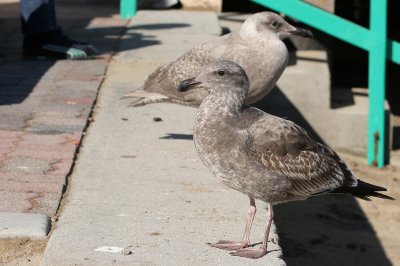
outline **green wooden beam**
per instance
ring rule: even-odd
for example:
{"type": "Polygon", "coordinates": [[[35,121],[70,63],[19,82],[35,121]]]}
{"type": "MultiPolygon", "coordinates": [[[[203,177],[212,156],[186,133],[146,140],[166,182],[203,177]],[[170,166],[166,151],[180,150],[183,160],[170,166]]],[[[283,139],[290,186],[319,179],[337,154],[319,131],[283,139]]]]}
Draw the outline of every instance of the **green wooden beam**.
{"type": "Polygon", "coordinates": [[[133,17],[134,16],[135,16],[137,8],[137,1],[135,0],[120,0],[120,16],[125,19],[128,19],[133,17]]]}
{"type": "Polygon", "coordinates": [[[385,108],[384,109],[385,95],[386,64],[387,48],[387,0],[371,0],[370,11],[370,24],[371,46],[369,53],[369,71],[368,75],[369,93],[369,109],[368,132],[368,150],[367,155],[369,164],[373,164],[379,167],[383,167],[385,163],[385,108]]]}

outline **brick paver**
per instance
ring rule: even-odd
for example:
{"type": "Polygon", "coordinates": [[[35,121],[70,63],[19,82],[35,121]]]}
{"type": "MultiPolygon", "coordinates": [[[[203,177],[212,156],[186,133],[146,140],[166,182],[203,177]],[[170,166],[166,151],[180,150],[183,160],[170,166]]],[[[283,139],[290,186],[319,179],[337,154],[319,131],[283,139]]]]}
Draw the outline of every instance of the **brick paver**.
{"type": "Polygon", "coordinates": [[[95,59],[82,61],[64,60],[42,60],[22,58],[21,47],[22,38],[19,27],[19,14],[18,3],[8,5],[0,5],[0,15],[5,18],[0,25],[0,194],[0,212],[44,213],[50,216],[55,215],[66,184],[66,179],[73,165],[76,151],[81,141],[82,134],[86,126],[101,83],[105,76],[111,53],[116,49],[120,37],[125,31],[127,21],[118,18],[118,5],[86,7],[57,5],[58,22],[71,37],[94,44],[104,54],[95,59]]]}

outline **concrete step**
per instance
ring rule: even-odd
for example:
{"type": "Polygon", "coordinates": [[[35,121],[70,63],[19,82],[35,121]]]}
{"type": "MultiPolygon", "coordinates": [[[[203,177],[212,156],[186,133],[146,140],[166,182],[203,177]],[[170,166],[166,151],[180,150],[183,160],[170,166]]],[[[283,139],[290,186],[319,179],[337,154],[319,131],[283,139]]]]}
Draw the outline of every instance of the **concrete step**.
{"type": "Polygon", "coordinates": [[[51,224],[49,216],[43,214],[21,213],[10,213],[0,212],[0,238],[27,237],[33,239],[38,239],[46,237],[50,229],[51,224]]]}

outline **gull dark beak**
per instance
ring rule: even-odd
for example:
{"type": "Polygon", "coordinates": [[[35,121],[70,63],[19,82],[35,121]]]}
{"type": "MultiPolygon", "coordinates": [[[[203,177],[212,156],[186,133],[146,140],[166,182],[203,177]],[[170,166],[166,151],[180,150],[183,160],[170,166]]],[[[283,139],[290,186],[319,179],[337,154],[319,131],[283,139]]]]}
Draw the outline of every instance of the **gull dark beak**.
{"type": "Polygon", "coordinates": [[[196,88],[197,85],[201,84],[201,82],[196,81],[195,78],[190,78],[192,79],[188,79],[181,82],[180,83],[176,88],[177,92],[185,92],[190,90],[196,88]]]}
{"type": "Polygon", "coordinates": [[[302,28],[297,27],[293,30],[288,31],[291,35],[295,35],[307,38],[313,38],[313,34],[310,30],[302,28]]]}

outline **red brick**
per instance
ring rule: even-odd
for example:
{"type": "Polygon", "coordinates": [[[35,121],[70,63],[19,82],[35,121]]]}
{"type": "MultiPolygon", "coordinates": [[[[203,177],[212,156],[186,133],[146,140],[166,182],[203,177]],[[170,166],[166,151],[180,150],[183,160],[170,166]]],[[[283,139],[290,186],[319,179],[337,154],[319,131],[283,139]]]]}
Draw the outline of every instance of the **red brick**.
{"type": "Polygon", "coordinates": [[[117,27],[122,27],[126,25],[126,21],[119,19],[118,15],[114,15],[110,17],[97,17],[92,19],[90,23],[91,27],[112,27],[110,26],[117,27]]]}
{"type": "Polygon", "coordinates": [[[0,139],[0,147],[3,146],[11,146],[15,145],[15,142],[17,142],[17,139],[0,139]]]}
{"type": "Polygon", "coordinates": [[[40,158],[44,159],[48,159],[53,160],[51,159],[57,160],[68,159],[72,159],[74,155],[74,153],[73,152],[53,151],[49,151],[37,149],[26,149],[19,147],[18,149],[8,154],[7,156],[13,156],[35,158],[40,159],[40,158]]]}
{"type": "Polygon", "coordinates": [[[18,139],[22,134],[23,136],[24,132],[18,131],[1,130],[0,131],[0,139],[10,139],[8,140],[14,139],[18,139]]]}
{"type": "Polygon", "coordinates": [[[66,141],[67,140],[63,139],[64,143],[54,144],[49,144],[33,142],[29,142],[25,140],[18,143],[18,149],[22,148],[23,149],[39,150],[48,151],[59,151],[72,152],[72,154],[75,150],[77,145],[66,141]]]}
{"type": "Polygon", "coordinates": [[[16,192],[33,193],[60,193],[61,195],[63,188],[63,184],[55,183],[46,183],[30,182],[28,183],[24,182],[6,181],[0,181],[0,191],[16,192]]]}
{"type": "Polygon", "coordinates": [[[25,212],[33,207],[33,205],[30,200],[32,198],[38,195],[36,194],[38,193],[23,193],[4,191],[0,191],[0,212],[25,212]]]}
{"type": "Polygon", "coordinates": [[[60,98],[54,99],[54,102],[58,102],[67,104],[72,105],[89,105],[91,106],[93,104],[94,100],[92,97],[84,98],[77,98],[64,97],[60,98]]]}
{"type": "Polygon", "coordinates": [[[14,148],[15,150],[15,144],[14,144],[11,142],[6,142],[8,143],[2,142],[0,139],[0,154],[5,154],[11,152],[14,148]]]}
{"type": "Polygon", "coordinates": [[[2,160],[2,164],[0,166],[0,173],[5,172],[16,172],[34,174],[45,174],[53,169],[52,164],[59,162],[56,160],[48,159],[44,159],[25,157],[9,157],[9,156],[2,160]]]}
{"type": "Polygon", "coordinates": [[[66,177],[63,175],[53,175],[47,174],[43,175],[39,174],[33,174],[17,172],[5,172],[3,171],[0,175],[0,181],[5,181],[26,182],[33,182],[46,183],[50,183],[65,184],[66,177]]]}
{"type": "Polygon", "coordinates": [[[51,217],[55,215],[58,208],[61,197],[62,196],[58,193],[41,193],[38,197],[34,199],[34,206],[28,211],[26,212],[33,213],[40,213],[49,215],[51,217]]]}
{"type": "Polygon", "coordinates": [[[73,162],[72,158],[71,160],[66,160],[56,163],[55,162],[52,166],[53,170],[48,172],[48,174],[55,175],[62,175],[67,176],[69,173],[71,169],[73,162]]]}
{"type": "MultiPolygon", "coordinates": [[[[73,134],[51,135],[27,134],[19,143],[14,152],[9,155],[16,156],[23,156],[36,158],[71,159],[75,153],[76,148],[79,144],[79,141],[81,137],[81,133],[77,134],[73,134]]],[[[0,150],[1,153],[1,147],[0,150]]]]}
{"type": "Polygon", "coordinates": [[[30,143],[35,144],[54,145],[65,144],[66,142],[66,138],[74,135],[76,134],[55,134],[57,135],[40,134],[28,133],[21,138],[21,143],[26,143],[24,144],[30,143]]]}
{"type": "Polygon", "coordinates": [[[101,75],[96,75],[79,72],[73,71],[69,71],[68,75],[65,79],[71,80],[84,81],[98,81],[102,79],[104,77],[101,75]]]}

